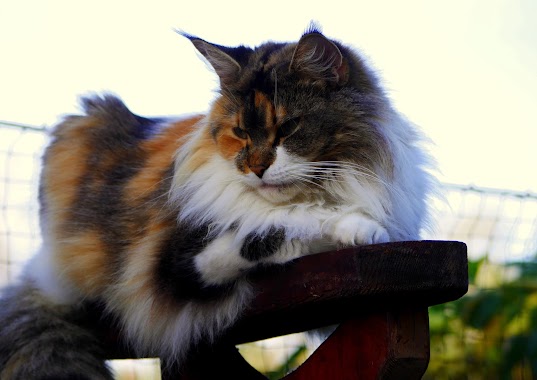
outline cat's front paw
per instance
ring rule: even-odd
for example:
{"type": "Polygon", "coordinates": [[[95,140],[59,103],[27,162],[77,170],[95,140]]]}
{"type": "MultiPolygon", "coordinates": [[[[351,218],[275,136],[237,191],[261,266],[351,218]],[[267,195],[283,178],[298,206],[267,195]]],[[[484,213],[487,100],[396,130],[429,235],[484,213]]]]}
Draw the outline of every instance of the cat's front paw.
{"type": "Polygon", "coordinates": [[[219,285],[226,284],[236,279],[255,266],[255,262],[248,260],[241,255],[241,247],[236,240],[234,232],[228,232],[209,243],[194,259],[195,268],[205,285],[219,285]]]}
{"type": "Polygon", "coordinates": [[[331,237],[338,243],[344,246],[365,245],[389,242],[390,238],[386,229],[377,222],[367,217],[360,214],[349,214],[344,216],[335,222],[330,233],[331,237]]]}
{"type": "Polygon", "coordinates": [[[308,245],[302,242],[297,239],[292,239],[283,242],[277,251],[271,256],[263,260],[264,263],[278,264],[282,264],[303,256],[307,255],[312,253],[308,245]]]}

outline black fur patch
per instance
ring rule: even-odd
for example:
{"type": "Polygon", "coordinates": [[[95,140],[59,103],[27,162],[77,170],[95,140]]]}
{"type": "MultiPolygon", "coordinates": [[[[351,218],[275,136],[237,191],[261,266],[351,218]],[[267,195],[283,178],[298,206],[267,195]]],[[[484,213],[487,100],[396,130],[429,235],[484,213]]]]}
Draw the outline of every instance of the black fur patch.
{"type": "Polygon", "coordinates": [[[102,120],[102,126],[103,126],[98,137],[104,144],[111,143],[112,145],[130,143],[137,141],[136,140],[143,139],[151,135],[154,126],[159,123],[160,119],[150,119],[133,114],[120,99],[112,95],[99,96],[87,97],[81,99],[83,109],[88,116],[96,117],[102,120]]]}
{"type": "Polygon", "coordinates": [[[233,290],[235,283],[233,282],[222,285],[208,285],[204,283],[195,268],[194,263],[195,256],[203,250],[206,243],[206,237],[208,234],[208,227],[196,228],[192,228],[184,226],[179,226],[165,241],[162,248],[156,276],[155,276],[159,288],[171,296],[176,301],[187,301],[191,300],[204,301],[209,301],[217,299],[228,294],[233,290]]]}
{"type": "Polygon", "coordinates": [[[148,219],[144,212],[140,210],[130,210],[126,207],[124,189],[129,180],[141,170],[146,160],[146,155],[140,147],[141,140],[151,134],[151,127],[155,121],[134,115],[127,108],[119,99],[111,96],[83,98],[83,105],[87,115],[101,119],[100,126],[87,137],[91,148],[91,153],[87,158],[78,193],[71,215],[65,226],[66,230],[75,234],[88,228],[98,229],[109,252],[117,256],[130,242],[129,237],[133,230],[142,231],[148,219]]]}
{"type": "Polygon", "coordinates": [[[246,238],[241,250],[241,256],[250,261],[257,261],[261,259],[269,257],[275,253],[280,248],[284,241],[285,237],[285,231],[282,229],[277,229],[273,228],[266,236],[260,237],[252,233],[246,238]]]}

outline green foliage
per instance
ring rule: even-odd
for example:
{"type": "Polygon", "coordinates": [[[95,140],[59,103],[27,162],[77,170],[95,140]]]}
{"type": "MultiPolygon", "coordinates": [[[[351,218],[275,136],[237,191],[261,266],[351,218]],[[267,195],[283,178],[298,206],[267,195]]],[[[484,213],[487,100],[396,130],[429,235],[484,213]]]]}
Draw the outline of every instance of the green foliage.
{"type": "Polygon", "coordinates": [[[288,357],[286,361],[279,366],[276,370],[271,372],[265,373],[269,380],[274,380],[283,378],[286,375],[292,370],[296,368],[305,360],[304,356],[306,355],[307,347],[304,345],[300,345],[302,346],[297,347],[295,351],[288,357]]]}
{"type": "Polygon", "coordinates": [[[466,296],[455,302],[430,307],[431,361],[424,379],[483,379],[492,380],[537,378],[537,262],[514,263],[501,266],[483,260],[469,263],[470,290],[466,296]]]}

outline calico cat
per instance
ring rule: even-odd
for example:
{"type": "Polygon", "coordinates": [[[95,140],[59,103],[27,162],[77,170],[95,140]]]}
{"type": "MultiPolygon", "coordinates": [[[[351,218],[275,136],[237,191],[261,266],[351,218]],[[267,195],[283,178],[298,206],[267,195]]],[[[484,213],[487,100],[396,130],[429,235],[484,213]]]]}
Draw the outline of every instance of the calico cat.
{"type": "Polygon", "coordinates": [[[235,321],[253,294],[247,275],[260,266],[285,263],[304,255],[345,246],[418,239],[426,216],[426,201],[431,183],[421,139],[414,127],[395,111],[371,69],[357,53],[341,43],[328,39],[313,26],[295,43],[266,43],[256,48],[221,46],[184,34],[214,69],[220,80],[220,92],[207,114],[183,119],[149,119],[132,114],[119,99],[111,95],[87,97],[82,102],[84,115],[67,117],[52,131],[52,140],[44,155],[39,197],[43,247],[29,263],[20,282],[5,290],[0,305],[0,370],[2,379],[66,378],[110,378],[97,338],[79,322],[88,303],[98,303],[120,325],[124,341],[141,355],[159,355],[165,363],[181,363],[188,351],[201,342],[211,342],[235,321]]]}

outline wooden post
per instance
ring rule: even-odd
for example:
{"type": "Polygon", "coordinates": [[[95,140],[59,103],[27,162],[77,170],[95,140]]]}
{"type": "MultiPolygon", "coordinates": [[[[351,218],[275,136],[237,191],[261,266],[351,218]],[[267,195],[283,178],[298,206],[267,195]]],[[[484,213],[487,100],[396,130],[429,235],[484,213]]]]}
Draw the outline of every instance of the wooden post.
{"type": "MultiPolygon", "coordinates": [[[[390,380],[420,380],[427,367],[429,359],[429,338],[427,308],[413,308],[405,310],[396,310],[388,312],[376,312],[351,319],[342,323],[300,367],[281,380],[330,380],[334,379],[355,380],[371,380],[375,379],[390,380]]],[[[206,380],[218,378],[225,374],[234,379],[257,380],[267,379],[245,361],[232,344],[228,344],[199,352],[191,362],[189,367],[180,372],[163,372],[163,380],[171,379],[190,380],[206,380]]]]}
{"type": "Polygon", "coordinates": [[[371,379],[394,380],[407,379],[405,380],[421,379],[427,367],[429,359],[429,336],[427,308],[422,308],[368,314],[343,322],[334,332],[311,356],[306,362],[295,371],[283,379],[288,380],[339,379],[352,380],[367,380],[371,379]]]}

